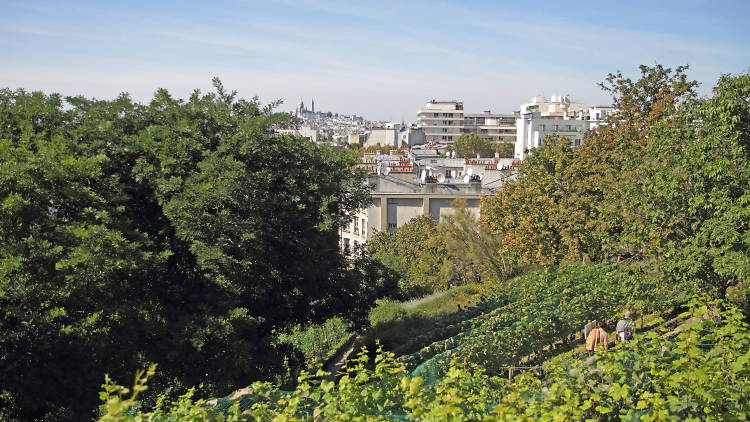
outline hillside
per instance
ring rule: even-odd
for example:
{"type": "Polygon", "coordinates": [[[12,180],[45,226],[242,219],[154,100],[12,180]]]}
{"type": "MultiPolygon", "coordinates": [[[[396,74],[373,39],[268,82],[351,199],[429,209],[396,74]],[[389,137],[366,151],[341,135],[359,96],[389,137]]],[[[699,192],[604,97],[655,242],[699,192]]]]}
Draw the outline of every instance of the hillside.
{"type": "MultiPolygon", "coordinates": [[[[174,408],[164,405],[145,420],[160,421],[175,417],[196,420],[305,420],[309,418],[325,420],[394,420],[535,420],[592,418],[602,420],[661,420],[666,417],[701,420],[742,420],[750,410],[750,334],[741,313],[732,308],[722,311],[719,324],[717,304],[691,299],[670,326],[659,325],[659,319],[651,320],[649,331],[637,331],[635,340],[589,357],[578,348],[559,347],[563,341],[572,340],[588,318],[615,317],[616,305],[607,305],[608,300],[616,302],[618,291],[625,290],[634,283],[596,265],[585,268],[546,269],[515,280],[479,305],[435,322],[440,326],[402,347],[405,352],[426,344],[415,353],[397,356],[379,349],[374,360],[363,350],[350,361],[338,383],[316,376],[304,375],[295,391],[282,391],[267,383],[255,383],[224,398],[209,401],[210,407],[185,397],[174,408]],[[579,296],[573,293],[594,285],[605,286],[579,296]],[[503,295],[524,288],[529,294],[503,295]],[[514,367],[512,380],[508,375],[508,367],[514,367]],[[532,361],[520,362],[526,356],[533,356],[532,361]]],[[[128,404],[113,394],[111,406],[128,404]]]]}

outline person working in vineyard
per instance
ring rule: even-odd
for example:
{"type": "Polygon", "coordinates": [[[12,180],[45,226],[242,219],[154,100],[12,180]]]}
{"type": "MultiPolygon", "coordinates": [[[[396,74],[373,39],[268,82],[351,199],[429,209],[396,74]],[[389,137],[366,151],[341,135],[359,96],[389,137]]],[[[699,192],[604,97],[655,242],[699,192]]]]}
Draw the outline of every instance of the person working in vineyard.
{"type": "Polygon", "coordinates": [[[621,319],[617,322],[616,327],[617,336],[616,340],[621,341],[627,341],[633,339],[633,332],[634,322],[630,319],[631,315],[630,310],[625,310],[623,319],[621,319]]]}
{"type": "Polygon", "coordinates": [[[606,330],[606,322],[600,321],[597,328],[593,329],[589,334],[586,340],[586,346],[589,356],[593,355],[596,350],[608,350],[608,336],[606,330]]]}

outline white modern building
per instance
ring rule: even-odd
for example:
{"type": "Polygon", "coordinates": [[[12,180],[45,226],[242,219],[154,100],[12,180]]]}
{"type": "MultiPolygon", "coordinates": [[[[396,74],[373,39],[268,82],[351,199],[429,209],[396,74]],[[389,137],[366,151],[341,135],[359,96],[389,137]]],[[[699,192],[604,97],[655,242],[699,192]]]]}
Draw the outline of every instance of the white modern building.
{"type": "Polygon", "coordinates": [[[524,160],[533,149],[541,146],[545,137],[553,133],[559,134],[570,138],[572,146],[580,146],[583,142],[584,136],[587,131],[605,122],[607,115],[611,113],[614,108],[606,106],[600,106],[585,108],[582,104],[571,102],[569,94],[564,96],[553,96],[548,100],[542,96],[535,96],[530,103],[521,105],[520,115],[516,119],[516,133],[515,156],[516,160],[524,160]]]}

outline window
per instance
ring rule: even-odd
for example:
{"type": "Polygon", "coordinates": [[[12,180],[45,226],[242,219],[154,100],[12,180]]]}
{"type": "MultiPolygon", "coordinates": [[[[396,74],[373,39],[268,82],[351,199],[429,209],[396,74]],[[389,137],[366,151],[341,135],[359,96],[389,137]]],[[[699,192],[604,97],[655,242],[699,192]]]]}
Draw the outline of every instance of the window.
{"type": "Polygon", "coordinates": [[[355,218],[354,218],[354,233],[359,233],[359,223],[358,225],[359,219],[355,218]]]}
{"type": "Polygon", "coordinates": [[[361,220],[361,227],[362,235],[365,235],[366,233],[366,222],[364,218],[362,219],[361,220]]]}
{"type": "Polygon", "coordinates": [[[433,113],[433,117],[437,117],[436,118],[440,116],[440,113],[433,113]]]}
{"type": "Polygon", "coordinates": [[[394,223],[388,223],[388,230],[391,231],[395,230],[396,228],[396,224],[394,223]]]}
{"type": "Polygon", "coordinates": [[[443,128],[442,131],[443,133],[447,133],[448,132],[447,128],[443,128]]]}

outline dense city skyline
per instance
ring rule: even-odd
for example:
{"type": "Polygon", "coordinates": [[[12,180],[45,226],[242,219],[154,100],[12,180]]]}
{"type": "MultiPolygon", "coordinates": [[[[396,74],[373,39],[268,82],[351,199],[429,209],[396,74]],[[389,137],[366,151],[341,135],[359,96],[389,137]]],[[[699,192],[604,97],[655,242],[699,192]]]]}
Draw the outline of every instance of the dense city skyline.
{"type": "Polygon", "coordinates": [[[138,101],[146,102],[157,87],[167,88],[175,97],[186,98],[193,88],[209,89],[213,75],[244,97],[259,96],[262,102],[283,99],[282,111],[292,110],[300,100],[316,100],[316,110],[359,115],[371,120],[415,121],[417,111],[428,99],[462,100],[468,112],[511,112],[536,95],[570,94],[575,101],[591,105],[610,102],[595,84],[618,69],[635,78],[638,64],[690,65],[689,75],[703,84],[699,92],[705,96],[721,74],[745,71],[750,57],[747,24],[750,2],[631,2],[627,10],[608,5],[548,3],[498,5],[490,1],[467,5],[430,2],[376,3],[341,3],[322,1],[224,2],[218,5],[196,2],[170,3],[129,2],[122,4],[5,1],[0,7],[0,46],[5,54],[0,69],[0,86],[109,99],[126,90],[138,101]]]}

